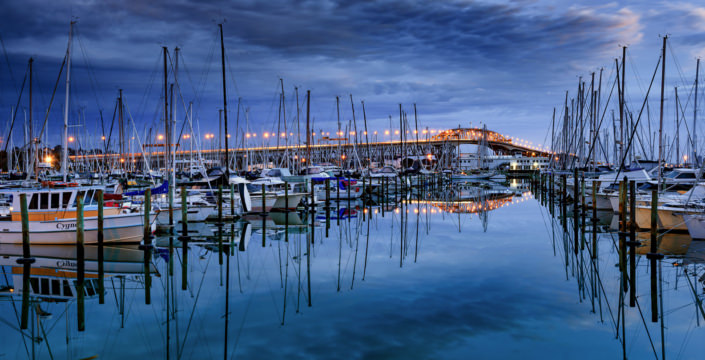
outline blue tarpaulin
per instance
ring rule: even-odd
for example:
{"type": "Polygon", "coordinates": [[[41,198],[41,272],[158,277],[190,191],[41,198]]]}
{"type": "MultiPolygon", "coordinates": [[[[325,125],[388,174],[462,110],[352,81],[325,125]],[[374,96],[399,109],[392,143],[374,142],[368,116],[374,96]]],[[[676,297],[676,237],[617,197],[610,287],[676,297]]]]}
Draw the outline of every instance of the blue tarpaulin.
{"type": "MultiPolygon", "coordinates": [[[[164,183],[157,187],[151,189],[151,194],[153,195],[164,194],[168,193],[169,186],[169,182],[165,181],[164,183]]],[[[125,196],[143,196],[145,192],[145,190],[138,190],[136,191],[129,192],[122,194],[125,196]]]]}

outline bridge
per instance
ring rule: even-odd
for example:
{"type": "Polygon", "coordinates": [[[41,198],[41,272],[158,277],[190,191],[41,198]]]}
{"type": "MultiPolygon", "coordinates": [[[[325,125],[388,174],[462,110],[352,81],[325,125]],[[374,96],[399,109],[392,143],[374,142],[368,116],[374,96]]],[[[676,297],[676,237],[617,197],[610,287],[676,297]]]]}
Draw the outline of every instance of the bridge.
{"type": "MultiPolygon", "coordinates": [[[[553,153],[548,149],[523,142],[490,130],[475,128],[458,128],[440,131],[433,136],[427,131],[406,131],[406,134],[397,134],[398,139],[383,141],[369,141],[369,136],[364,131],[357,134],[351,133],[346,137],[332,138],[311,136],[311,145],[248,146],[229,149],[229,158],[234,162],[235,168],[242,169],[257,164],[267,164],[297,168],[312,163],[331,163],[345,167],[363,167],[372,162],[382,164],[395,159],[420,160],[439,168],[450,168],[456,163],[459,147],[466,144],[483,145],[500,155],[514,155],[551,157],[553,153]]],[[[164,164],[165,150],[161,149],[136,153],[83,154],[71,156],[70,160],[77,164],[95,162],[113,164],[113,168],[133,169],[138,168],[147,160],[152,168],[164,164]]],[[[213,164],[221,164],[225,156],[225,149],[178,150],[173,152],[178,164],[198,160],[213,164]]],[[[243,144],[253,141],[248,137],[243,136],[243,144]]],[[[181,144],[181,149],[188,144],[181,144]]]]}

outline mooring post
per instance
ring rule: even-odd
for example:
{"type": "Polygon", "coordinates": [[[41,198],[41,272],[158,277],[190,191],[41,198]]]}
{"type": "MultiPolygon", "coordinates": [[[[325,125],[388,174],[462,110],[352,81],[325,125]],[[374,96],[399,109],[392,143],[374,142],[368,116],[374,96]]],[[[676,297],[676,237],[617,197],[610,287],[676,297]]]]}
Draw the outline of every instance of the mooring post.
{"type": "Polygon", "coordinates": [[[574,234],[574,254],[577,255],[579,246],[579,235],[580,216],[579,209],[580,197],[579,193],[581,185],[580,183],[580,179],[577,167],[575,167],[573,176],[574,180],[573,203],[573,218],[574,222],[573,226],[574,234]]]}
{"type": "Polygon", "coordinates": [[[151,189],[147,188],[144,193],[144,235],[143,243],[140,247],[144,252],[144,259],[145,293],[145,305],[151,305],[151,278],[150,265],[152,245],[152,241],[150,217],[151,211],[151,189]]]}
{"type": "MultiPolygon", "coordinates": [[[[352,179],[350,178],[348,178],[346,187],[347,189],[347,207],[349,213],[351,210],[351,189],[352,179]]],[[[352,217],[348,216],[348,222],[350,222],[351,218],[352,217]]]]}
{"type": "Polygon", "coordinates": [[[188,244],[190,237],[188,234],[188,226],[187,203],[187,194],[186,187],[182,185],[181,190],[181,212],[182,230],[182,234],[179,238],[182,245],[182,271],[181,269],[182,277],[181,281],[182,285],[182,290],[187,290],[188,270],[188,244]]]}
{"type": "Polygon", "coordinates": [[[218,187],[217,199],[218,205],[217,204],[218,214],[218,223],[216,224],[218,229],[218,245],[219,265],[223,265],[223,225],[224,227],[223,218],[223,199],[222,195],[223,191],[223,187],[221,183],[218,187]]]}
{"type": "Polygon", "coordinates": [[[593,205],[592,212],[592,217],[591,221],[592,225],[592,259],[597,259],[597,226],[598,222],[597,215],[597,203],[596,199],[597,195],[597,185],[594,180],[592,183],[592,201],[593,205]]]}
{"type": "Polygon", "coordinates": [[[23,258],[17,259],[17,263],[23,265],[23,286],[22,299],[21,322],[20,328],[24,330],[28,328],[29,309],[30,307],[30,276],[31,264],[35,262],[35,259],[31,257],[30,250],[29,221],[28,209],[26,195],[25,193],[21,193],[20,196],[21,218],[23,255],[23,258]]]}
{"type": "Polygon", "coordinates": [[[266,191],[265,184],[261,184],[262,202],[262,210],[260,214],[262,219],[262,247],[266,247],[266,218],[267,214],[266,209],[266,191]]]}
{"type": "Polygon", "coordinates": [[[105,304],[104,294],[105,293],[104,282],[104,199],[103,190],[99,189],[96,193],[98,198],[98,219],[97,217],[98,225],[97,241],[98,245],[98,266],[99,304],[105,304]]]}
{"type": "Polygon", "coordinates": [[[652,190],[651,217],[651,224],[650,251],[647,255],[647,259],[650,261],[651,285],[651,306],[652,322],[658,322],[657,281],[657,260],[663,259],[663,255],[658,252],[658,190],[652,190]]]}
{"type": "Polygon", "coordinates": [[[636,307],[636,248],[639,244],[636,240],[636,185],[634,180],[629,180],[629,193],[630,197],[629,206],[629,240],[626,245],[629,246],[629,264],[630,270],[629,274],[630,294],[630,307],[636,307]]]}
{"type": "Polygon", "coordinates": [[[79,193],[76,198],[77,222],[76,227],[77,271],[77,305],[78,327],[78,331],[85,331],[85,296],[84,292],[85,270],[84,228],[84,202],[83,195],[79,193]]]}
{"type": "Polygon", "coordinates": [[[289,224],[289,194],[288,196],[289,187],[288,182],[284,181],[285,199],[285,206],[286,210],[284,213],[286,217],[285,220],[285,242],[288,243],[289,239],[288,240],[289,228],[288,230],[289,224]]]}
{"type": "Polygon", "coordinates": [[[363,223],[366,219],[366,213],[364,210],[365,194],[366,177],[362,176],[362,193],[360,197],[363,203],[363,215],[362,213],[363,219],[363,223]]]}
{"type": "Polygon", "coordinates": [[[586,222],[586,214],[587,210],[586,197],[586,193],[585,174],[583,173],[580,178],[581,178],[581,193],[580,198],[581,196],[580,208],[581,230],[582,234],[581,239],[581,250],[584,250],[585,246],[585,238],[584,238],[586,222]]]}
{"type": "Polygon", "coordinates": [[[326,228],[326,233],[325,235],[327,239],[329,235],[330,221],[330,213],[331,209],[330,202],[330,178],[326,178],[325,181],[325,196],[326,228]]]}
{"type": "Polygon", "coordinates": [[[626,175],[620,183],[620,227],[618,239],[619,239],[619,263],[620,271],[622,274],[622,289],[625,293],[628,289],[628,280],[626,264],[627,260],[626,244],[627,228],[627,204],[628,181],[626,175]]]}
{"type": "Polygon", "coordinates": [[[567,232],[567,181],[567,177],[564,173],[561,176],[562,185],[561,183],[562,211],[563,228],[564,232],[567,232]]]}

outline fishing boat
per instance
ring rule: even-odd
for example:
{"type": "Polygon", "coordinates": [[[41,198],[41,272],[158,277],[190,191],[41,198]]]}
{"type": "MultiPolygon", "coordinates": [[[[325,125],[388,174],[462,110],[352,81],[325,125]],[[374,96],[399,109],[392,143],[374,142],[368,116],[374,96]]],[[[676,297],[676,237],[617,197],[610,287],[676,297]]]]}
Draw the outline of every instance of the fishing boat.
{"type": "MultiPolygon", "coordinates": [[[[56,186],[50,187],[2,190],[0,194],[5,199],[7,206],[0,210],[0,243],[9,244],[22,244],[22,219],[20,201],[20,194],[25,194],[27,198],[27,215],[29,223],[29,237],[32,244],[76,244],[77,216],[76,200],[79,195],[84,197],[84,244],[98,243],[98,191],[103,188],[96,186],[83,187],[73,186],[56,186]]],[[[142,240],[144,232],[144,214],[139,211],[132,212],[124,211],[117,202],[107,202],[104,211],[103,238],[105,243],[136,243],[142,240]]],[[[150,223],[153,228],[156,213],[150,215],[150,223]]]]}

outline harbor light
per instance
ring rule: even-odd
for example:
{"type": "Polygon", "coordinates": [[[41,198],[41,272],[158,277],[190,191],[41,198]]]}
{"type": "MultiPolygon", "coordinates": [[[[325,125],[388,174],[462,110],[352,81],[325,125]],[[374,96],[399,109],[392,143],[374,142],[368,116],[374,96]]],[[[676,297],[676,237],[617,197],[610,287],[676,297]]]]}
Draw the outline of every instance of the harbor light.
{"type": "Polygon", "coordinates": [[[105,141],[106,139],[107,138],[103,135],[102,137],[101,135],[101,140],[105,141]]]}
{"type": "Polygon", "coordinates": [[[164,139],[164,136],[160,134],[157,136],[157,140],[161,140],[160,141],[164,139]]]}
{"type": "Polygon", "coordinates": [[[47,155],[46,157],[45,155],[44,162],[51,164],[53,160],[53,159],[50,155],[47,155]]]}
{"type": "Polygon", "coordinates": [[[390,134],[389,130],[385,130],[385,135],[390,135],[390,134]]]}
{"type": "Polygon", "coordinates": [[[189,139],[190,137],[190,135],[188,134],[184,134],[183,137],[185,139],[189,139]]]}
{"type": "Polygon", "coordinates": [[[344,160],[346,159],[346,155],[344,153],[342,156],[341,154],[341,159],[344,160]]]}
{"type": "Polygon", "coordinates": [[[71,136],[68,138],[68,142],[74,142],[74,140],[75,140],[73,136],[71,136]]]}

